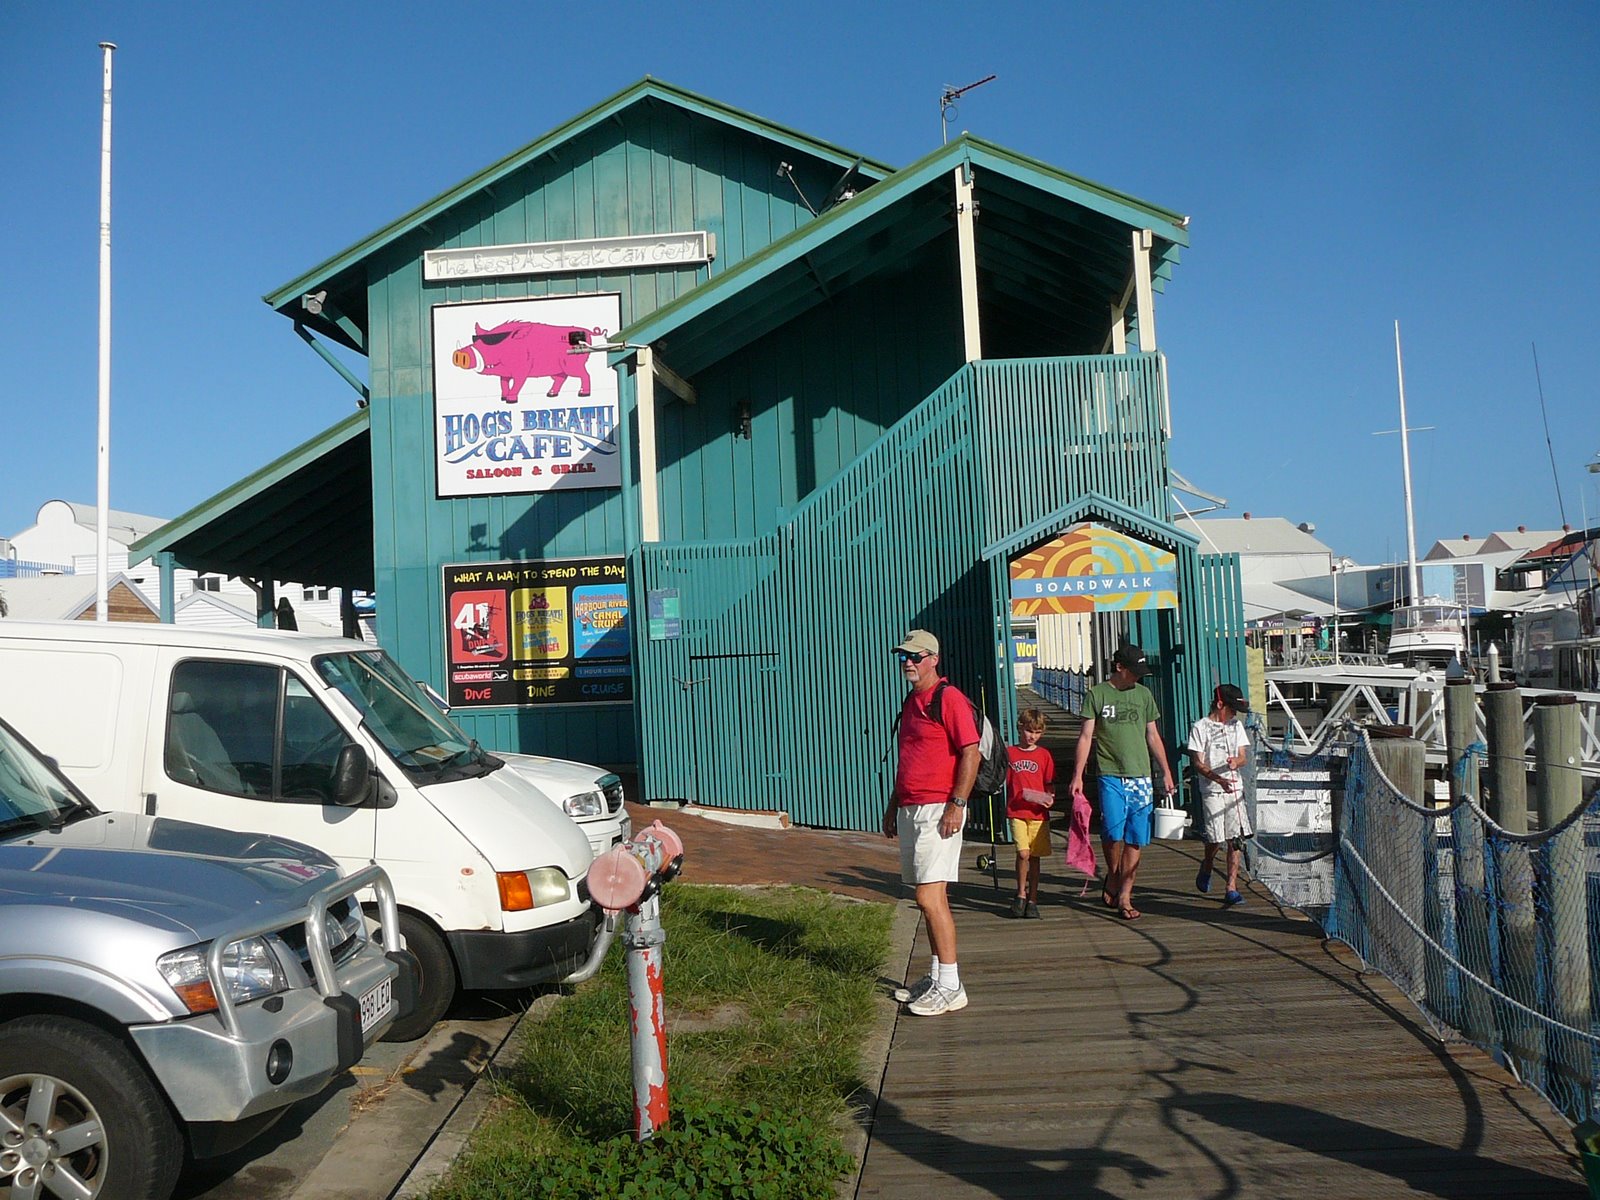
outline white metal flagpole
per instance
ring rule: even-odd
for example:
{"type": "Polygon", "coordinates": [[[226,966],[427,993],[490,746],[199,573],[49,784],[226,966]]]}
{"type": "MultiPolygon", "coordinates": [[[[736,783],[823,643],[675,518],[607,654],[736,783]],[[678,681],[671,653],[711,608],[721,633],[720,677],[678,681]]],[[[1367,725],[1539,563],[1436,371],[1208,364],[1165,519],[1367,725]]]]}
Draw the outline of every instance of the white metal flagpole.
{"type": "Polygon", "coordinates": [[[112,55],[117,46],[102,41],[103,71],[99,283],[99,357],[98,380],[97,496],[96,621],[108,621],[110,378],[110,292],[112,55]]]}

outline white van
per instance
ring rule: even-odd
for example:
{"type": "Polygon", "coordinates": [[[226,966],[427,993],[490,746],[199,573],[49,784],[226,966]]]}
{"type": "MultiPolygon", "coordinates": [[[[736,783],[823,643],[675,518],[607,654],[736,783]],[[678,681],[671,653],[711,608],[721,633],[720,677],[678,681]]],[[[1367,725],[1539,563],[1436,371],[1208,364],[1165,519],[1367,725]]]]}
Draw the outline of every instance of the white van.
{"type": "MultiPolygon", "coordinates": [[[[417,1010],[390,1030],[391,1041],[418,1038],[444,1013],[457,989],[507,988],[588,975],[597,966],[611,938],[588,896],[586,878],[593,852],[587,835],[557,807],[574,798],[564,789],[582,771],[539,785],[538,759],[507,764],[461,732],[383,651],[355,641],[272,631],[227,632],[162,625],[0,621],[0,707],[102,810],[129,810],[240,831],[260,831],[309,843],[353,871],[375,861],[389,873],[400,909],[399,927],[422,969],[417,1010]]],[[[611,808],[590,767],[582,806],[611,808]]]]}

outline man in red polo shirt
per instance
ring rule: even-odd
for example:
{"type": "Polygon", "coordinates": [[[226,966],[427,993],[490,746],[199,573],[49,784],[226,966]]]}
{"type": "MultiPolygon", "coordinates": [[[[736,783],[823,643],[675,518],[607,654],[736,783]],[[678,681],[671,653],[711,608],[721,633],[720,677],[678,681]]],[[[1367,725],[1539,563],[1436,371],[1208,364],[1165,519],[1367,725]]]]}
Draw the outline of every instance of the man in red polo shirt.
{"type": "Polygon", "coordinates": [[[913,1015],[930,1016],[963,1009],[969,1003],[957,969],[955,927],[948,900],[948,884],[957,880],[967,802],[980,764],[979,733],[969,700],[939,675],[939,643],[932,633],[913,629],[894,650],[902,678],[911,686],[897,721],[898,757],[895,784],[884,815],[883,830],[887,837],[899,837],[903,881],[914,885],[916,901],[926,924],[933,956],[928,974],[916,984],[895,992],[913,1015]]]}

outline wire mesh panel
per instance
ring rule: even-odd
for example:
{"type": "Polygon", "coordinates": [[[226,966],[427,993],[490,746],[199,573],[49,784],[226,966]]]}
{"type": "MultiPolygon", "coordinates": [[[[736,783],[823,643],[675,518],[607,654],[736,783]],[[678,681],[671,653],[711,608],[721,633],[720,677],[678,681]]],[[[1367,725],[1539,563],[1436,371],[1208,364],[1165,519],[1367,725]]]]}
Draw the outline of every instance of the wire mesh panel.
{"type": "Polygon", "coordinates": [[[1363,731],[1352,747],[1339,824],[1334,900],[1324,925],[1329,935],[1345,941],[1407,994],[1441,1030],[1449,1029],[1497,1055],[1574,1122],[1594,1115],[1600,962],[1593,933],[1600,925],[1600,885],[1592,850],[1600,836],[1595,800],[1552,827],[1530,834],[1510,833],[1485,814],[1478,795],[1467,793],[1451,807],[1420,804],[1395,783],[1363,731]]]}

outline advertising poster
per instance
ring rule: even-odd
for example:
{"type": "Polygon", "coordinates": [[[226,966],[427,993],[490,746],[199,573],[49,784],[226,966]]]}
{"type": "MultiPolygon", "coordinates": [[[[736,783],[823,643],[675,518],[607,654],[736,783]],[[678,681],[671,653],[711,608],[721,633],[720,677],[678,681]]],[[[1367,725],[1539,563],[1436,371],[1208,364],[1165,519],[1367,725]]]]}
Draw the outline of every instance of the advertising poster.
{"type": "Polygon", "coordinates": [[[448,701],[452,707],[631,702],[633,691],[625,566],[622,557],[448,565],[442,571],[448,654],[448,701]]]}
{"type": "Polygon", "coordinates": [[[617,378],[601,351],[584,351],[574,342],[604,343],[620,325],[620,298],[616,293],[440,305],[432,309],[433,372],[437,493],[440,498],[620,487],[617,378]]]}

